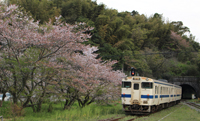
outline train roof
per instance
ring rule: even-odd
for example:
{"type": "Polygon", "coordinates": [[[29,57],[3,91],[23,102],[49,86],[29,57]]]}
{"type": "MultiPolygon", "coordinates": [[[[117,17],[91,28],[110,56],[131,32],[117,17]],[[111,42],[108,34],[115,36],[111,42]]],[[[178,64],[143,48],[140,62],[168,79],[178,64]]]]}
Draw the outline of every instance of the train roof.
{"type": "Polygon", "coordinates": [[[162,79],[160,79],[158,80],[146,77],[136,76],[129,76],[131,77],[126,77],[121,80],[124,81],[129,81],[138,80],[136,81],[145,80],[151,82],[153,82],[159,84],[170,86],[175,86],[173,87],[181,88],[181,86],[170,83],[166,80],[162,79]]]}
{"type": "Polygon", "coordinates": [[[168,84],[168,80],[162,79],[157,79],[160,81],[167,82],[168,84]]]}

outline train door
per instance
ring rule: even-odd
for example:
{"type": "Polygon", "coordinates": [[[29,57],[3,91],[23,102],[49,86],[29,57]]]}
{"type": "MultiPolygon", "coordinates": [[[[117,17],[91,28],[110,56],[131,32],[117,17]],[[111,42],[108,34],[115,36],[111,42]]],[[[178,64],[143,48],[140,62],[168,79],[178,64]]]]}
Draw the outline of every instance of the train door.
{"type": "Polygon", "coordinates": [[[141,88],[140,83],[133,83],[133,91],[132,95],[133,99],[132,99],[134,103],[134,99],[136,101],[137,100],[139,104],[140,98],[140,94],[141,96],[140,91],[140,86],[141,88]]]}

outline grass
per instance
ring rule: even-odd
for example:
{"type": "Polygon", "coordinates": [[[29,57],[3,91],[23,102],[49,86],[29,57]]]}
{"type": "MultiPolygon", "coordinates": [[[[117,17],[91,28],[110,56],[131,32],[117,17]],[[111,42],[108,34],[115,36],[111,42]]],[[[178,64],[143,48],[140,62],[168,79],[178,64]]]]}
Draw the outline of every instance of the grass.
{"type": "Polygon", "coordinates": [[[179,105],[176,105],[172,107],[165,109],[162,110],[156,113],[152,114],[147,117],[142,117],[138,119],[134,120],[137,121],[146,121],[144,120],[149,121],[200,121],[200,112],[198,112],[185,105],[181,104],[177,104],[179,105]]]}
{"type": "Polygon", "coordinates": [[[10,110],[11,112],[11,107],[10,102],[3,102],[2,108],[1,106],[0,109],[0,116],[7,117],[11,117],[12,116],[10,110]]]}
{"type": "MultiPolygon", "coordinates": [[[[127,116],[119,121],[124,121],[137,117],[136,115],[125,115],[125,114],[122,110],[122,106],[120,102],[121,101],[116,101],[111,104],[103,105],[98,105],[94,103],[90,105],[83,108],[79,108],[77,103],[74,104],[70,110],[63,110],[63,103],[53,104],[53,110],[51,113],[47,112],[48,106],[47,104],[43,104],[42,111],[38,113],[33,113],[32,109],[30,108],[23,109],[24,115],[20,117],[14,117],[11,112],[9,112],[10,103],[7,102],[2,105],[4,106],[0,108],[0,116],[3,115],[5,121],[10,121],[14,120],[19,121],[96,121],[105,119],[109,119],[127,116]]],[[[174,106],[149,115],[144,117],[140,117],[134,121],[160,121],[158,120],[167,121],[186,121],[191,120],[196,121],[200,120],[200,112],[198,112],[192,109],[187,106],[182,104],[179,104],[174,106]]]]}
{"type": "Polygon", "coordinates": [[[32,108],[26,108],[23,110],[24,114],[23,112],[24,115],[20,117],[14,117],[14,115],[12,115],[10,108],[10,104],[9,102],[5,102],[3,103],[3,107],[0,108],[0,115],[3,115],[5,121],[9,119],[9,120],[24,121],[68,121],[89,121],[105,119],[115,117],[116,119],[117,115],[119,117],[125,115],[123,111],[122,110],[122,106],[120,101],[116,101],[111,104],[103,105],[98,105],[94,103],[90,105],[83,108],[79,108],[77,103],[74,104],[70,110],[63,110],[63,103],[53,104],[53,111],[50,113],[51,112],[47,112],[48,106],[47,104],[44,104],[42,108],[41,112],[37,113],[33,113],[32,108]]]}
{"type": "Polygon", "coordinates": [[[200,98],[196,99],[192,99],[188,101],[190,102],[194,102],[200,104],[200,98]]]}

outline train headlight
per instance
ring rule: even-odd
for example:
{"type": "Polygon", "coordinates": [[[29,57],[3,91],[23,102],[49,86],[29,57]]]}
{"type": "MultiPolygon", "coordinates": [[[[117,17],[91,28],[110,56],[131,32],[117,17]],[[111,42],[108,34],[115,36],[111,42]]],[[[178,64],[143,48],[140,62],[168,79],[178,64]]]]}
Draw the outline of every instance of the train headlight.
{"type": "Polygon", "coordinates": [[[138,78],[134,77],[133,80],[140,80],[140,78],[138,78]]]}

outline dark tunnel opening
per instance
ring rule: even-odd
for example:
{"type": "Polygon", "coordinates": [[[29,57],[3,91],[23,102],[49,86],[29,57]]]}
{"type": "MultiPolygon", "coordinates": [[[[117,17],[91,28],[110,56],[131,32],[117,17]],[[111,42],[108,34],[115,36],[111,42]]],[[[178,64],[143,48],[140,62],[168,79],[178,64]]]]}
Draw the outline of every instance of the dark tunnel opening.
{"type": "Polygon", "coordinates": [[[181,98],[184,99],[192,99],[192,95],[194,95],[196,98],[197,95],[196,90],[191,86],[187,84],[180,85],[182,88],[182,94],[181,98]]]}

